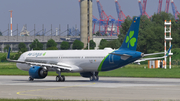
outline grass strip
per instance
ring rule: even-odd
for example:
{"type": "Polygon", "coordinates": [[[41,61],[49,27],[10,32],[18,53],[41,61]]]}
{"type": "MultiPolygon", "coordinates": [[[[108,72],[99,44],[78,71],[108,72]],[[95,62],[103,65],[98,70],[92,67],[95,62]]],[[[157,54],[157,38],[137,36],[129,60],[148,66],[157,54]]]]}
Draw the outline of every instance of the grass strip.
{"type": "MultiPolygon", "coordinates": [[[[99,72],[99,76],[110,77],[140,77],[157,78],[180,78],[180,66],[176,65],[174,65],[173,64],[172,69],[161,69],[163,68],[155,69],[151,69],[145,68],[143,68],[148,66],[146,65],[141,65],[131,64],[121,68],[110,71],[104,72],[99,72]]],[[[0,63],[0,75],[29,75],[28,72],[29,71],[24,71],[20,70],[16,67],[15,63],[10,63],[6,62],[8,63],[0,63]]],[[[80,76],[80,74],[78,73],[62,73],[62,75],[69,76],[80,76]]],[[[56,72],[48,72],[48,76],[55,76],[57,75],[56,72]]]]}
{"type": "Polygon", "coordinates": [[[0,99],[0,101],[102,101],[100,100],[57,100],[43,99],[0,99]]]}

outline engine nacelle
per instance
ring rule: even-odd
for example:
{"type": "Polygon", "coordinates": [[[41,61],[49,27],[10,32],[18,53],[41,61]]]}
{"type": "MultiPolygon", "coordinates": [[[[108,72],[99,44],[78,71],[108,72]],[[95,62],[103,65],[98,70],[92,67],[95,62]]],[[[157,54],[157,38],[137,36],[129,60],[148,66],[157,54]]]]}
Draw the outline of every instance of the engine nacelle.
{"type": "Polygon", "coordinates": [[[29,69],[29,73],[30,77],[37,79],[42,79],[46,77],[48,73],[48,71],[43,69],[42,67],[38,66],[34,66],[29,69]]]}
{"type": "MultiPolygon", "coordinates": [[[[93,74],[92,72],[83,72],[79,74],[81,75],[81,76],[86,78],[90,78],[93,74]]],[[[98,75],[98,72],[95,72],[95,76],[98,75]]]]}

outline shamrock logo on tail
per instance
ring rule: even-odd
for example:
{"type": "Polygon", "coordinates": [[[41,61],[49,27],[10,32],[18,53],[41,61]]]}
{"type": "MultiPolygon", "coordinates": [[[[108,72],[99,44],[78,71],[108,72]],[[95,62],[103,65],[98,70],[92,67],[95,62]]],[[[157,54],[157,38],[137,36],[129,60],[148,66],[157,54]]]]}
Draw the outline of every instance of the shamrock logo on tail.
{"type": "Polygon", "coordinates": [[[128,46],[127,46],[129,49],[129,44],[133,47],[134,47],[136,40],[136,39],[137,38],[133,37],[134,33],[134,31],[130,31],[129,36],[126,37],[126,43],[128,43],[128,46]]]}

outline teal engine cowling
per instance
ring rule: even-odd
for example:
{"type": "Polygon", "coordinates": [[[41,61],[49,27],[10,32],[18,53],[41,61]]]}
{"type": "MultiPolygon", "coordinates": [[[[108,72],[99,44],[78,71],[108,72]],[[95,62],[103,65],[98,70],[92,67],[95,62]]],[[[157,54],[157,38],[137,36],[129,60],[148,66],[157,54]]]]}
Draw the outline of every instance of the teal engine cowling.
{"type": "MultiPolygon", "coordinates": [[[[81,72],[80,74],[82,77],[89,78],[94,75],[93,74],[92,72],[81,72]]],[[[95,76],[98,75],[98,72],[95,72],[95,76]]]]}
{"type": "Polygon", "coordinates": [[[34,66],[29,69],[29,73],[30,77],[37,79],[42,79],[46,77],[48,73],[48,71],[43,69],[42,67],[38,66],[34,66]]]}

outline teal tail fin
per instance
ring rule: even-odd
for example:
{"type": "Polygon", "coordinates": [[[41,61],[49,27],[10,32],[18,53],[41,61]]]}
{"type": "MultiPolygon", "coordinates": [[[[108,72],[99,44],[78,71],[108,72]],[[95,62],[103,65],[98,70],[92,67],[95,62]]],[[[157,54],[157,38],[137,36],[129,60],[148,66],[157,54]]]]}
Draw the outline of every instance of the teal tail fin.
{"type": "Polygon", "coordinates": [[[140,21],[140,17],[135,17],[133,20],[131,25],[125,38],[122,45],[119,49],[127,49],[136,51],[138,38],[139,27],[140,21]]]}

